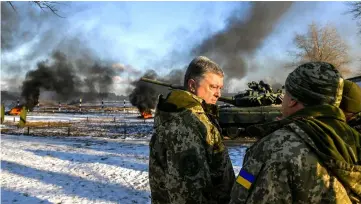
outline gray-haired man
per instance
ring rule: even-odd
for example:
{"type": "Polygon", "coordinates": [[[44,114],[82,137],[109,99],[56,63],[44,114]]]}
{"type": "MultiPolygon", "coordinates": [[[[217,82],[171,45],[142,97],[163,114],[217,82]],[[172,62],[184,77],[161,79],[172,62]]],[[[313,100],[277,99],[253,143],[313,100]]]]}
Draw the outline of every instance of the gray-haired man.
{"type": "Polygon", "coordinates": [[[229,155],[227,149],[224,145],[222,139],[219,126],[215,118],[217,114],[215,104],[221,95],[221,90],[223,87],[223,72],[219,66],[208,58],[200,56],[194,59],[189,65],[185,75],[184,84],[186,91],[180,90],[173,90],[165,99],[160,96],[155,117],[155,131],[150,142],[149,175],[150,185],[151,189],[152,203],[166,204],[171,203],[180,204],[187,203],[208,204],[225,203],[229,202],[231,189],[235,180],[235,176],[229,155]]]}

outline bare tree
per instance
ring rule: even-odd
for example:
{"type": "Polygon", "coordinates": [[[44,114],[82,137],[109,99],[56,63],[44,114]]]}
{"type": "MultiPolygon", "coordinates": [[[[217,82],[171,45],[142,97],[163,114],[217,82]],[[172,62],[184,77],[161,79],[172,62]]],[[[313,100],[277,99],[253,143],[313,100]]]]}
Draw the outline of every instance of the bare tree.
{"type": "Polygon", "coordinates": [[[357,1],[355,2],[347,2],[347,5],[348,3],[350,9],[349,9],[347,13],[351,14],[356,21],[358,22],[360,30],[359,31],[360,35],[361,33],[361,1],[357,1]]]}
{"type": "MultiPolygon", "coordinates": [[[[38,7],[43,11],[49,10],[54,14],[59,17],[64,18],[64,17],[60,15],[56,5],[61,4],[61,2],[47,1],[32,1],[30,2],[34,4],[38,7]]],[[[16,8],[11,1],[7,1],[7,2],[13,9],[17,13],[16,8]]]]}
{"type": "MultiPolygon", "coordinates": [[[[358,32],[361,36],[361,2],[359,1],[355,1],[353,2],[347,2],[345,3],[349,6],[349,10],[345,13],[348,14],[352,14],[354,21],[355,19],[358,24],[359,28],[359,32],[358,32]]],[[[355,74],[361,75],[361,71],[359,71],[355,74]]],[[[361,58],[359,58],[358,61],[361,62],[361,58]]],[[[360,70],[361,70],[361,69],[357,69],[360,70]]]]}
{"type": "Polygon", "coordinates": [[[335,27],[328,25],[323,27],[319,27],[313,22],[309,27],[307,33],[303,34],[296,34],[294,41],[298,51],[291,52],[289,53],[295,57],[295,59],[291,66],[294,67],[303,63],[313,61],[320,61],[327,62],[332,64],[336,67],[344,74],[348,74],[352,71],[346,66],[350,61],[349,59],[348,48],[347,44],[343,41],[341,37],[338,33],[335,27]]]}

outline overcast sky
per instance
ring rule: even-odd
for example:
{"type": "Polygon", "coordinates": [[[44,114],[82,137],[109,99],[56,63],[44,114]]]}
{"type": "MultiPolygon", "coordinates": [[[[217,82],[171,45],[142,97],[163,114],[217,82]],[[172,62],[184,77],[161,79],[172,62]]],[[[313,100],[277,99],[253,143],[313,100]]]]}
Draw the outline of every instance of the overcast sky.
{"type": "MultiPolygon", "coordinates": [[[[59,14],[66,18],[60,18],[47,12],[45,13],[28,2],[13,2],[18,12],[10,17],[4,17],[10,20],[2,23],[2,35],[9,27],[4,27],[4,23],[9,23],[11,19],[17,20],[17,27],[10,32],[14,42],[2,50],[1,57],[1,90],[16,89],[28,70],[35,69],[37,61],[48,59],[54,49],[61,47],[67,47],[61,50],[76,50],[80,47],[86,47],[99,59],[123,65],[127,69],[114,78],[115,83],[113,91],[119,94],[124,94],[129,78],[135,77],[149,69],[158,69],[158,74],[167,74],[171,68],[181,68],[188,64],[193,56],[189,52],[192,46],[200,42],[208,36],[225,28],[228,17],[236,12],[241,16],[246,16],[249,9],[249,2],[64,2],[58,5],[59,14]],[[66,46],[70,41],[72,46],[66,46]],[[73,43],[75,38],[77,43],[73,43]]],[[[279,77],[281,84],[287,72],[275,74],[275,70],[284,62],[291,59],[287,51],[294,49],[293,40],[295,33],[304,33],[310,23],[315,22],[323,25],[327,23],[333,24],[350,47],[350,53],[353,58],[360,57],[361,49],[360,35],[357,35],[357,24],[350,15],[344,14],[348,8],[345,2],[295,2],[274,26],[273,30],[266,38],[253,56],[249,56],[249,61],[252,65],[244,78],[233,83],[234,89],[242,88],[247,80],[260,80],[268,77],[275,78],[279,77]]],[[[3,13],[12,11],[7,3],[2,2],[2,18],[4,19],[3,13]]],[[[361,68],[355,60],[352,64],[352,69],[361,68]]]]}

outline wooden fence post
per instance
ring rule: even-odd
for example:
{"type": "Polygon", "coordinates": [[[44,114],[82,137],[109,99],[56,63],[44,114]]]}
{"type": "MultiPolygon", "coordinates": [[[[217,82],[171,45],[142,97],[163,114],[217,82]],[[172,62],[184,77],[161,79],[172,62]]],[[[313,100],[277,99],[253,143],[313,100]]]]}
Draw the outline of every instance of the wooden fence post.
{"type": "Polygon", "coordinates": [[[125,121],[124,123],[124,138],[125,138],[127,133],[126,129],[127,127],[125,126],[127,126],[125,121]]]}

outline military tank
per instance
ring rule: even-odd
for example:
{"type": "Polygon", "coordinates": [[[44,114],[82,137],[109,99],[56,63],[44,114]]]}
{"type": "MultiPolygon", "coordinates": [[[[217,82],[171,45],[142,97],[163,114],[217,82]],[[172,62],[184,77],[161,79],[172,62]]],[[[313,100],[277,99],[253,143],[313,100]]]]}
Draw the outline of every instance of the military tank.
{"type": "Polygon", "coordinates": [[[224,136],[227,136],[232,139],[247,136],[246,129],[248,126],[267,122],[274,120],[281,115],[281,106],[284,94],[281,88],[274,92],[270,85],[262,81],[258,82],[253,81],[248,84],[248,88],[244,91],[239,93],[232,97],[224,97],[219,101],[225,103],[220,105],[219,114],[219,122],[224,136]]]}
{"type": "MultiPolygon", "coordinates": [[[[222,134],[231,138],[232,139],[245,135],[247,126],[258,124],[270,121],[281,115],[280,109],[283,97],[283,88],[274,92],[270,85],[261,81],[258,83],[253,81],[247,84],[249,88],[244,91],[239,93],[232,97],[219,97],[218,102],[224,104],[219,104],[219,122],[222,129],[222,134]]],[[[167,87],[171,89],[180,89],[184,90],[183,86],[170,84],[142,77],[140,80],[145,82],[159,85],[167,87]]]]}

